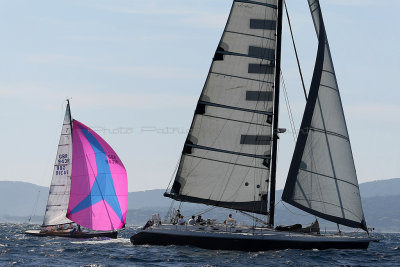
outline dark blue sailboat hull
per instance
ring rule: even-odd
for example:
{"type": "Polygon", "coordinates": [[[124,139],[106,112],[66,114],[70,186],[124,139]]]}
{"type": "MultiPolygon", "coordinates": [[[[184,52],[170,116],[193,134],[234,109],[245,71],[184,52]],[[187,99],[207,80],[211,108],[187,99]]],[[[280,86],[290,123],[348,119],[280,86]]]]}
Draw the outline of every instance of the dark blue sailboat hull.
{"type": "Polygon", "coordinates": [[[312,240],[305,238],[302,240],[301,238],[281,237],[274,238],[267,235],[263,238],[249,235],[238,235],[235,237],[232,235],[220,235],[212,233],[201,235],[165,233],[153,231],[141,231],[130,238],[133,245],[162,245],[160,246],[177,245],[183,246],[187,245],[194,246],[206,249],[221,250],[259,251],[293,249],[301,249],[305,250],[316,249],[320,250],[331,249],[367,249],[372,240],[367,238],[353,238],[353,239],[337,237],[323,237],[312,240]]]}
{"type": "Polygon", "coordinates": [[[33,230],[29,230],[25,232],[25,234],[33,236],[38,236],[42,237],[47,236],[61,237],[76,238],[78,239],[81,238],[85,239],[90,238],[97,238],[101,237],[110,238],[117,238],[118,232],[116,231],[112,231],[94,232],[96,231],[89,232],[85,232],[85,231],[81,232],[61,231],[47,231],[33,230]]]}

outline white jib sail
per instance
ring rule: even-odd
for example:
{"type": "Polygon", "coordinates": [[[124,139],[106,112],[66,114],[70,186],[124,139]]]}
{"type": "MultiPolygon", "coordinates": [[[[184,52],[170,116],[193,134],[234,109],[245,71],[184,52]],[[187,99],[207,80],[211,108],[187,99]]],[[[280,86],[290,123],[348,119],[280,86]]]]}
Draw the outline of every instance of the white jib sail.
{"type": "Polygon", "coordinates": [[[44,219],[43,226],[63,224],[72,222],[66,217],[70,192],[70,180],[72,164],[72,151],[71,118],[69,106],[68,103],[66,110],[59,142],[53,173],[52,181],[50,187],[48,200],[44,219]]]}

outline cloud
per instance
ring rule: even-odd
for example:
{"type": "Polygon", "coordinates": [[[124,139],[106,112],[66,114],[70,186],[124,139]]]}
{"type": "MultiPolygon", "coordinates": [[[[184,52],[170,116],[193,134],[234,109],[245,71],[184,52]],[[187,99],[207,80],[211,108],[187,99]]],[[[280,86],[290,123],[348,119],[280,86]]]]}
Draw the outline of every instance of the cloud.
{"type": "Polygon", "coordinates": [[[146,34],[138,36],[139,39],[143,41],[158,41],[175,40],[179,40],[181,37],[182,39],[182,34],[178,34],[176,33],[174,34],[170,32],[166,33],[154,33],[146,32],[146,34]]]}
{"type": "Polygon", "coordinates": [[[33,54],[25,56],[25,60],[29,62],[37,63],[42,64],[54,64],[66,66],[72,66],[81,65],[82,63],[86,63],[89,61],[88,60],[81,57],[74,56],[63,54],[50,54],[42,53],[40,54],[33,54]]]}
{"type": "Polygon", "coordinates": [[[69,40],[81,42],[98,42],[105,43],[103,42],[114,43],[122,43],[123,41],[111,35],[107,36],[103,35],[85,34],[86,35],[80,34],[66,34],[61,36],[66,40],[69,40]]]}
{"type": "Polygon", "coordinates": [[[397,115],[400,114],[400,106],[391,104],[365,104],[361,105],[348,105],[344,106],[345,114],[350,118],[360,120],[366,120],[370,122],[374,121],[377,122],[390,122],[394,124],[400,124],[400,117],[397,115]]]}
{"type": "MultiPolygon", "coordinates": [[[[327,4],[331,5],[342,6],[373,6],[377,4],[377,3],[381,4],[381,3],[374,0],[326,0],[327,4]]],[[[323,6],[323,3],[322,4],[323,6]]]]}
{"type": "Polygon", "coordinates": [[[142,110],[152,110],[184,108],[194,108],[199,95],[184,95],[175,93],[165,92],[160,93],[154,92],[99,92],[97,86],[62,85],[36,84],[0,85],[0,86],[0,96],[5,99],[10,98],[25,100],[31,99],[35,99],[38,105],[47,110],[54,110],[59,108],[64,99],[68,97],[72,97],[74,102],[78,105],[88,108],[106,107],[135,109],[142,110]]]}
{"type": "Polygon", "coordinates": [[[174,18],[186,24],[189,23],[195,25],[199,27],[214,28],[222,28],[226,21],[228,16],[228,12],[210,12],[209,10],[205,10],[185,8],[174,8],[169,5],[169,8],[165,8],[161,5],[156,5],[148,5],[144,7],[129,7],[125,6],[105,5],[97,5],[96,8],[110,12],[124,14],[136,15],[149,16],[153,17],[156,16],[174,16],[174,18]]]}
{"type": "Polygon", "coordinates": [[[108,106],[146,110],[158,110],[168,108],[187,108],[194,107],[197,100],[198,96],[189,96],[166,93],[153,93],[134,92],[130,93],[97,93],[95,97],[91,94],[81,94],[73,100],[79,105],[95,107],[101,107],[108,106]]]}
{"type": "Polygon", "coordinates": [[[164,66],[156,65],[158,66],[116,65],[112,65],[106,58],[100,59],[101,58],[93,59],[61,54],[33,54],[24,57],[26,61],[41,64],[45,64],[57,66],[64,66],[82,68],[87,70],[91,70],[131,76],[145,77],[151,79],[157,78],[166,79],[177,79],[198,78],[199,74],[187,68],[179,68],[168,66],[169,65],[164,66]]]}
{"type": "Polygon", "coordinates": [[[4,98],[9,97],[13,97],[22,95],[21,94],[21,92],[7,88],[0,88],[0,97],[4,98]]]}
{"type": "Polygon", "coordinates": [[[175,79],[190,78],[194,78],[199,77],[199,74],[193,72],[189,69],[180,68],[176,68],[168,66],[99,66],[91,66],[93,67],[106,72],[110,72],[118,74],[125,74],[129,76],[137,76],[149,78],[175,79]]]}
{"type": "Polygon", "coordinates": [[[169,9],[149,7],[145,8],[120,7],[116,6],[104,5],[98,5],[97,8],[107,11],[115,13],[126,14],[153,16],[162,15],[170,15],[174,16],[179,15],[192,15],[196,13],[196,11],[195,10],[185,9],[169,9]]]}
{"type": "Polygon", "coordinates": [[[3,98],[13,98],[24,97],[35,94],[40,93],[40,86],[28,85],[20,84],[16,85],[0,84],[0,97],[3,98]]]}
{"type": "Polygon", "coordinates": [[[215,28],[222,29],[227,20],[227,14],[211,13],[197,13],[199,14],[194,14],[194,16],[183,18],[183,22],[194,24],[200,26],[211,28],[215,28]]]}

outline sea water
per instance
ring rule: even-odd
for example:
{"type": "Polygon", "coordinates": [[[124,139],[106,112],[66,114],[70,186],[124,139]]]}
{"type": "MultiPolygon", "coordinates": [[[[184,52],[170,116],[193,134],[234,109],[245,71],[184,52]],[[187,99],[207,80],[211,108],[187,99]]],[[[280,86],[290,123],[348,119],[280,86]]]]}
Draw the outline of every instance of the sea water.
{"type": "Polygon", "coordinates": [[[400,266],[400,234],[375,234],[374,236],[382,240],[378,243],[371,243],[370,248],[365,250],[292,250],[256,252],[220,251],[207,250],[188,246],[133,246],[128,238],[137,231],[137,227],[129,227],[122,231],[117,239],[91,239],[83,240],[55,237],[37,237],[25,235],[23,231],[34,228],[38,229],[38,225],[16,224],[4,224],[0,225],[0,266],[89,266],[93,267],[106,266],[249,266],[325,266],[400,266]]]}

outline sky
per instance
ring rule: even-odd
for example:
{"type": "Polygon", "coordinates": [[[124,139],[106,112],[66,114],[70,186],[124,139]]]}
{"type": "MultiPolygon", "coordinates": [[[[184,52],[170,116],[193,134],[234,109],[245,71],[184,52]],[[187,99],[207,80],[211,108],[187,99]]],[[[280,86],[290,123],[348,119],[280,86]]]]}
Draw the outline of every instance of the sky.
{"type": "MultiPolygon", "coordinates": [[[[23,181],[45,186],[50,184],[67,98],[71,98],[72,116],[97,131],[116,151],[127,169],[130,191],[166,188],[176,167],[192,118],[194,110],[231,7],[232,0],[172,0],[168,1],[154,0],[141,1],[129,0],[38,0],[34,1],[26,0],[10,1],[0,0],[0,111],[1,127],[0,180],[23,181]]],[[[369,0],[321,0],[321,4],[346,116],[359,182],[363,182],[400,177],[400,102],[400,92],[397,80],[400,74],[400,54],[397,47],[400,42],[399,17],[400,0],[373,1],[369,0]]],[[[317,40],[306,0],[287,0],[290,15],[307,88],[310,84],[316,53],[317,40]]],[[[296,125],[299,128],[305,103],[286,20],[284,24],[282,69],[296,125]]],[[[283,188],[295,144],[290,130],[280,138],[277,188],[283,188]]],[[[290,128],[285,102],[282,96],[280,128],[290,128]]]]}

